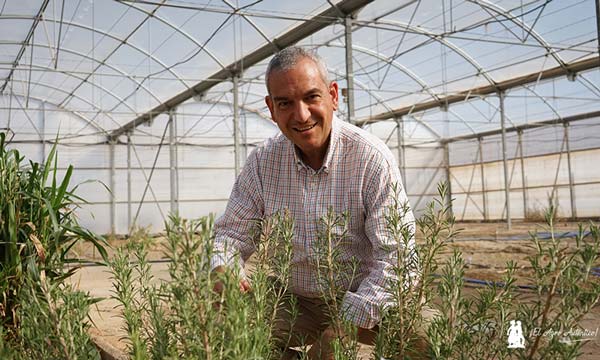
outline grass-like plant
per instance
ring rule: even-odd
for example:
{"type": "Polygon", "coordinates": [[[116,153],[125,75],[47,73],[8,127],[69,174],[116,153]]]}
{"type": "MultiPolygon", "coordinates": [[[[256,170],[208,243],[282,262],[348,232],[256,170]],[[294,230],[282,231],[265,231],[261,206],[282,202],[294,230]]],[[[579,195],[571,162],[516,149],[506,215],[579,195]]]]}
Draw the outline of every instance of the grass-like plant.
{"type": "Polygon", "coordinates": [[[0,327],[2,331],[2,344],[0,351],[13,354],[18,358],[79,358],[80,351],[91,348],[89,338],[84,332],[87,309],[93,301],[86,295],[74,291],[62,282],[76,271],[79,260],[70,256],[70,250],[79,241],[88,241],[92,244],[106,260],[105,239],[79,226],[74,213],[76,203],[85,201],[75,194],[77,187],[69,188],[73,167],[69,166],[61,180],[59,176],[56,146],[51,148],[45,163],[27,162],[17,149],[9,149],[5,141],[5,133],[0,133],[0,327]]]}

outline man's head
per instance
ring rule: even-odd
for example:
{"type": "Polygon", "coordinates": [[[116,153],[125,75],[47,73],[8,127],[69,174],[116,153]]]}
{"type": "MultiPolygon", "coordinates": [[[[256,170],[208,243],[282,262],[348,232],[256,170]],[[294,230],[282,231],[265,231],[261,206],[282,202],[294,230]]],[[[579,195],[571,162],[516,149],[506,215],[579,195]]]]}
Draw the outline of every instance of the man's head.
{"type": "Polygon", "coordinates": [[[284,135],[294,143],[300,149],[305,160],[315,164],[320,157],[321,163],[327,148],[334,111],[338,108],[338,84],[328,80],[326,67],[322,60],[315,54],[298,47],[291,47],[283,50],[274,56],[267,69],[266,83],[269,94],[265,99],[271,113],[272,118],[284,135]]]}

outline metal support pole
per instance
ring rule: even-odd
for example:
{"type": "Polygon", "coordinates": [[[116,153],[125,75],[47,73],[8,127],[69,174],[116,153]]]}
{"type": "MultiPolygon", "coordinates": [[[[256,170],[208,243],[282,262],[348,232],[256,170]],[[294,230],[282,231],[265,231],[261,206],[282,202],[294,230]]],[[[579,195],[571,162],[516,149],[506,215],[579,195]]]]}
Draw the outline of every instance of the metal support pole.
{"type": "Polygon", "coordinates": [[[131,140],[131,132],[127,132],[127,191],[127,216],[128,232],[131,232],[133,224],[132,223],[132,182],[131,165],[131,161],[132,157],[131,150],[132,145],[131,140]]]}
{"type": "Polygon", "coordinates": [[[239,75],[235,74],[233,77],[233,124],[234,146],[234,166],[236,179],[239,174],[240,170],[240,164],[239,160],[240,154],[240,143],[239,139],[240,135],[239,126],[239,92],[238,85],[239,75]]]}
{"type": "Polygon", "coordinates": [[[114,234],[116,233],[116,195],[115,197],[116,189],[115,174],[116,170],[115,161],[115,148],[116,140],[111,140],[109,143],[109,159],[110,173],[109,177],[110,191],[110,225],[111,233],[114,234]]]}
{"type": "Polygon", "coordinates": [[[520,158],[521,174],[522,186],[523,206],[523,210],[524,218],[527,219],[528,215],[527,195],[528,197],[525,172],[524,159],[524,155],[522,137],[523,132],[518,130],[518,142],[520,158]]]}
{"type": "Polygon", "coordinates": [[[42,162],[45,162],[46,158],[46,149],[45,138],[46,124],[45,103],[43,100],[41,103],[41,133],[40,135],[42,144],[41,145],[42,162]]]}
{"type": "Polygon", "coordinates": [[[177,131],[176,124],[175,109],[171,109],[169,112],[169,149],[170,171],[170,206],[171,214],[178,214],[178,194],[177,167],[177,147],[176,143],[177,131]]]}
{"type": "Polygon", "coordinates": [[[503,91],[499,92],[500,111],[501,123],[502,149],[503,167],[504,173],[505,195],[506,216],[507,224],[508,229],[510,230],[512,226],[511,222],[510,203],[510,186],[508,173],[507,156],[506,134],[505,119],[505,112],[504,103],[505,95],[503,91]]]}
{"type": "Polygon", "coordinates": [[[396,118],[397,128],[398,155],[399,161],[399,166],[404,186],[406,186],[406,161],[405,157],[404,134],[404,120],[401,116],[401,118],[396,118]]]}
{"type": "Polygon", "coordinates": [[[485,182],[485,178],[483,158],[483,150],[482,139],[480,136],[478,139],[479,155],[479,157],[480,161],[479,161],[481,177],[481,186],[483,206],[483,216],[484,220],[488,220],[487,201],[485,182]]]}
{"type": "Polygon", "coordinates": [[[248,128],[247,126],[248,120],[246,115],[244,115],[243,120],[243,132],[244,154],[243,159],[247,159],[248,155],[248,128]]]}
{"type": "Polygon", "coordinates": [[[595,2],[596,12],[596,18],[597,34],[598,50],[598,54],[600,54],[600,0],[596,0],[595,2]]]}
{"type": "Polygon", "coordinates": [[[453,215],[452,196],[451,176],[450,169],[449,148],[449,144],[445,142],[444,147],[444,159],[446,175],[447,185],[446,203],[449,209],[449,215],[453,215]]]}
{"type": "Polygon", "coordinates": [[[348,122],[352,122],[355,118],[355,114],[354,109],[355,109],[354,100],[354,77],[353,66],[352,43],[352,26],[354,18],[352,14],[345,17],[345,35],[346,69],[347,91],[347,106],[348,122]]]}
{"type": "Polygon", "coordinates": [[[565,142],[567,154],[567,160],[569,180],[570,201],[571,207],[571,215],[573,219],[577,218],[576,203],[574,189],[574,182],[572,168],[571,156],[569,140],[569,131],[568,129],[569,125],[568,121],[563,124],[564,128],[564,132],[565,142]]]}

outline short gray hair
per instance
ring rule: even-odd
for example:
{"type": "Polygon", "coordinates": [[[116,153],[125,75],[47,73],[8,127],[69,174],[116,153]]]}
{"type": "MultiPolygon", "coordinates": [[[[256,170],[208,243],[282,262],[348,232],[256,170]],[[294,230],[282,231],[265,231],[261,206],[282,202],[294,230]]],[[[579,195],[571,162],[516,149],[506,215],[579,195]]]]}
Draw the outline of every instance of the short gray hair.
{"type": "Polygon", "coordinates": [[[265,77],[265,82],[270,95],[269,84],[269,79],[271,74],[276,71],[288,70],[294,67],[301,59],[310,59],[316,64],[321,77],[325,84],[329,86],[329,78],[326,64],[320,56],[316,52],[310,51],[298,46],[290,46],[276,53],[269,63],[267,69],[265,77]]]}

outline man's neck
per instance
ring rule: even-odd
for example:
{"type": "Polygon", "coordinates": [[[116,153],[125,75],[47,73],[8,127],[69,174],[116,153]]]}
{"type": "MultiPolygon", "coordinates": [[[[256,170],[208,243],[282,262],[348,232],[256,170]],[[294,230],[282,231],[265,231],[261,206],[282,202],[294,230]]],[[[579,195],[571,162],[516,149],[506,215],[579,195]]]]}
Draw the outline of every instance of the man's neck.
{"type": "Polygon", "coordinates": [[[330,138],[328,138],[327,142],[325,147],[319,151],[317,151],[310,153],[305,152],[300,149],[299,148],[299,152],[304,163],[316,171],[320,169],[325,161],[326,154],[329,148],[330,138]]]}
{"type": "Polygon", "coordinates": [[[309,157],[303,154],[302,155],[302,159],[304,163],[316,171],[320,169],[322,167],[324,160],[324,156],[309,157]]]}

